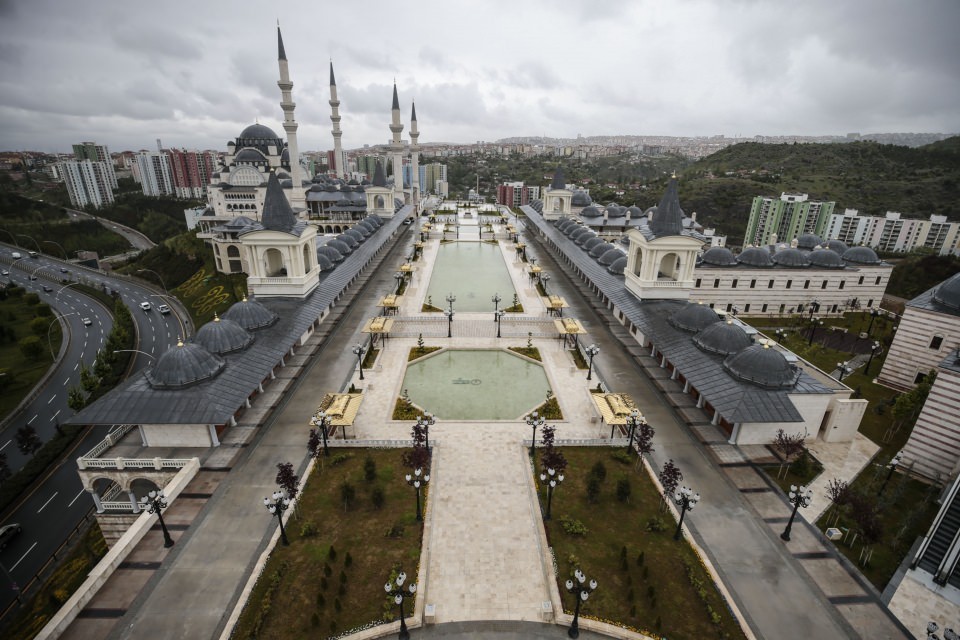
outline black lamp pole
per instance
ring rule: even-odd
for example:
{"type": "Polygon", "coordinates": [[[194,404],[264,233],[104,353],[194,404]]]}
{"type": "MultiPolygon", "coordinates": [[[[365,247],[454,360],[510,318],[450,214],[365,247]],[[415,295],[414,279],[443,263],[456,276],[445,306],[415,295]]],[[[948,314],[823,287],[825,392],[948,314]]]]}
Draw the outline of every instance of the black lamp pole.
{"type": "Polygon", "coordinates": [[[366,350],[362,345],[358,344],[352,348],[353,353],[358,356],[359,373],[360,371],[359,378],[360,380],[364,380],[363,363],[363,355],[366,350]]]}
{"type": "Polygon", "coordinates": [[[501,322],[502,318],[505,313],[506,312],[502,310],[498,310],[496,313],[497,331],[497,338],[501,338],[501,322]]]}
{"type": "Polygon", "coordinates": [[[579,610],[582,602],[586,602],[590,595],[597,587],[597,582],[594,578],[587,582],[586,577],[579,568],[575,572],[573,580],[569,579],[566,581],[565,586],[568,593],[575,595],[576,600],[574,617],[571,625],[568,631],[568,637],[573,638],[578,638],[579,634],[578,619],[579,621],[579,610]]]}
{"type": "Polygon", "coordinates": [[[311,420],[311,425],[318,429],[322,437],[324,452],[324,456],[329,457],[328,434],[328,427],[331,421],[331,417],[327,415],[325,411],[319,411],[311,420]]]}
{"type": "Polygon", "coordinates": [[[416,497],[416,521],[422,521],[420,497],[421,489],[424,484],[428,483],[430,478],[429,474],[424,474],[422,468],[418,467],[413,474],[406,474],[405,479],[407,483],[415,489],[416,497]]]}
{"type": "Polygon", "coordinates": [[[878,496],[882,495],[882,494],[885,489],[895,470],[900,463],[902,459],[902,453],[898,452],[890,461],[888,465],[889,467],[889,471],[877,494],[878,496]]]}
{"type": "Polygon", "coordinates": [[[791,485],[788,497],[789,502],[793,505],[793,510],[787,525],[784,531],[780,536],[783,541],[790,541],[790,534],[793,522],[800,507],[808,507],[812,500],[812,491],[806,487],[802,486],[791,485]]]}
{"type": "Polygon", "coordinates": [[[537,414],[539,413],[535,411],[526,417],[527,426],[531,426],[532,430],[530,453],[531,458],[534,454],[535,446],[536,431],[538,427],[543,427],[545,424],[545,418],[537,414]]]}
{"type": "Polygon", "coordinates": [[[881,347],[879,342],[875,341],[871,346],[870,352],[870,356],[864,371],[864,375],[868,375],[871,364],[874,357],[879,351],[881,347]]]}
{"type": "Polygon", "coordinates": [[[166,497],[163,492],[151,490],[148,494],[140,499],[140,506],[151,514],[157,514],[164,538],[164,547],[169,548],[175,544],[169,533],[162,516],[162,511],[167,508],[168,504],[166,501],[166,497]]]}
{"type": "Polygon", "coordinates": [[[546,485],[548,492],[548,500],[546,512],[544,520],[551,520],[551,507],[553,490],[564,480],[564,475],[561,473],[557,473],[555,469],[549,467],[544,474],[542,471],[539,476],[542,483],[546,485]]]}
{"type": "Polygon", "coordinates": [[[403,603],[407,597],[415,597],[417,589],[416,583],[411,583],[408,588],[408,592],[403,590],[403,585],[407,577],[405,572],[401,571],[395,579],[395,584],[389,581],[385,584],[384,588],[387,594],[392,595],[395,603],[399,606],[400,628],[398,638],[401,640],[408,640],[410,635],[405,622],[403,603]]]}
{"type": "Polygon", "coordinates": [[[682,487],[677,490],[673,498],[675,504],[680,511],[680,517],[677,528],[674,535],[674,541],[680,540],[681,531],[685,513],[692,510],[700,500],[700,493],[694,493],[689,487],[682,487]]]}
{"type": "Polygon", "coordinates": [[[498,312],[499,304],[502,299],[499,293],[495,293],[491,300],[494,304],[495,321],[499,320],[496,315],[498,312]]]}
{"type": "Polygon", "coordinates": [[[283,523],[283,513],[290,507],[290,500],[284,496],[282,492],[278,490],[273,493],[271,498],[264,498],[263,503],[271,515],[275,515],[278,519],[281,535],[281,541],[283,545],[288,546],[289,542],[286,535],[283,523]]]}
{"type": "Polygon", "coordinates": [[[600,350],[600,348],[594,344],[590,344],[585,350],[589,358],[588,373],[587,379],[588,381],[592,379],[592,365],[594,356],[598,354],[600,350]]]}

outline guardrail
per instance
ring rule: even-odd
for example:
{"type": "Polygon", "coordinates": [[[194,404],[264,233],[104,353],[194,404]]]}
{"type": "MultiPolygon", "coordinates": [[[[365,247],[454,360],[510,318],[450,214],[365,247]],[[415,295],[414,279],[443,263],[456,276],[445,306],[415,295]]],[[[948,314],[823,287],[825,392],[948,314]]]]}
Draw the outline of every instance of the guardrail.
{"type": "Polygon", "coordinates": [[[121,425],[120,427],[107,435],[104,440],[97,444],[89,451],[80,458],[82,459],[93,458],[97,458],[104,452],[122,439],[133,427],[133,425],[121,425]]]}
{"type": "Polygon", "coordinates": [[[80,469],[111,469],[115,470],[132,469],[152,469],[156,470],[171,469],[180,469],[186,466],[192,459],[172,459],[158,458],[146,459],[117,457],[119,458],[93,458],[89,459],[79,458],[77,462],[80,469]]]}

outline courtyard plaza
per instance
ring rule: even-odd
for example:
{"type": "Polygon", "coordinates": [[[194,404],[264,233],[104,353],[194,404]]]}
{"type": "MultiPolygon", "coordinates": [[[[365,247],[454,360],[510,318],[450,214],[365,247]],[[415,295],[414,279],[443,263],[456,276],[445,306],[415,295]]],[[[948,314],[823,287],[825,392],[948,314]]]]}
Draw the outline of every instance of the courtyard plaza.
{"type": "MultiPolygon", "coordinates": [[[[499,242],[524,313],[505,315],[498,340],[493,312],[455,314],[448,340],[445,316],[420,312],[440,242],[435,236],[425,243],[424,253],[404,293],[389,340],[361,381],[351,346],[364,340],[359,327],[377,312],[376,302],[391,291],[403,251],[391,252],[325,339],[314,336],[289,363],[283,397],[260,396],[218,452],[218,465],[205,464],[198,478],[216,476],[202,492],[187,490],[189,496],[208,495],[199,506],[190,498],[172,502],[167,516],[178,544],[165,550],[158,531],[146,535],[127,560],[143,569],[118,571],[62,637],[69,638],[228,638],[231,618],[242,604],[244,588],[277,537],[275,525],[263,514],[262,497],[273,491],[277,462],[292,460],[301,472],[305,468],[308,421],[325,393],[344,391],[353,383],[365,395],[354,425],[334,435],[357,441],[410,439],[411,421],[392,421],[392,411],[400,393],[408,355],[422,333],[425,346],[476,348],[537,347],[565,419],[554,422],[558,440],[601,440],[610,438],[610,428],[600,424],[588,390],[602,380],[609,390],[630,395],[656,432],[652,461],[656,469],[671,458],[684,473],[684,484],[701,493],[699,508],[683,523],[720,577],[730,600],[742,612],[755,638],[910,638],[880,603],[876,591],[841,559],[815,528],[798,519],[789,544],[778,539],[791,508],[750,458],[769,458],[766,447],[733,447],[693,404],[670,406],[681,395],[653,359],[624,347],[633,337],[587,294],[585,283],[566,279],[546,251],[537,256],[539,265],[552,274],[551,290],[570,301],[569,316],[576,317],[588,331],[584,341],[600,346],[590,383],[557,338],[556,330],[511,243],[499,242]]],[[[430,430],[433,464],[426,514],[417,612],[432,604],[433,622],[425,631],[445,637],[540,637],[540,631],[559,636],[564,630],[540,624],[546,602],[560,605],[527,456],[530,429],[519,415],[514,421],[446,421],[441,416],[430,430]]],[[[822,477],[848,479],[869,461],[870,447],[858,440],[856,445],[816,445],[826,468],[822,477]]],[[[799,516],[813,519],[827,499],[815,491],[813,508],[799,516]]],[[[366,638],[396,630],[396,623],[363,633],[366,638]]],[[[555,496],[554,509],[562,506],[562,491],[555,496]]],[[[383,587],[370,584],[372,598],[383,587]]],[[[417,230],[397,243],[412,242],[417,230]]],[[[592,622],[580,619],[585,632],[592,622]]]]}

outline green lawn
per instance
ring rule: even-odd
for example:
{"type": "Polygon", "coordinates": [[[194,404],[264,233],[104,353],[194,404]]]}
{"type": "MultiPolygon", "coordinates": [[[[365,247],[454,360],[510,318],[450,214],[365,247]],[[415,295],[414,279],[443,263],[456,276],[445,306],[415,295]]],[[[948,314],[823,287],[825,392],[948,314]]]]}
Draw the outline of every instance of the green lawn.
{"type": "MultiPolygon", "coordinates": [[[[659,510],[659,495],[654,485],[634,463],[618,460],[614,455],[620,449],[592,448],[562,448],[568,463],[564,482],[554,491],[551,520],[546,523],[547,535],[557,563],[559,586],[565,609],[572,613],[573,601],[562,584],[579,567],[600,585],[581,610],[580,614],[671,638],[741,638],[745,637],[695,552],[684,540],[673,541],[676,523],[672,516],[659,510]],[[588,474],[598,461],[607,468],[597,503],[589,503],[586,493],[588,474]],[[584,525],[587,533],[580,535],[564,532],[563,520],[584,525]],[[618,481],[627,481],[630,486],[629,500],[622,502],[617,497],[618,481]],[[660,524],[660,531],[647,531],[650,521],[660,524]]],[[[539,489],[542,508],[546,509],[546,491],[539,489]]]]}
{"type": "MultiPolygon", "coordinates": [[[[299,513],[290,519],[287,528],[290,546],[276,546],[244,609],[233,635],[236,639],[323,638],[376,621],[394,619],[396,606],[388,606],[383,587],[394,569],[401,568],[409,575],[408,582],[416,581],[423,528],[415,519],[415,494],[402,478],[409,471],[401,463],[402,450],[333,449],[323,468],[315,471],[299,499],[299,513]],[[349,508],[344,507],[340,490],[345,481],[355,489],[355,500],[349,508]],[[366,480],[364,466],[368,455],[374,462],[377,476],[371,481],[366,480]],[[376,509],[372,497],[378,489],[383,492],[383,506],[376,509]]],[[[264,510],[264,527],[270,515],[264,510]]]]}
{"type": "MultiPolygon", "coordinates": [[[[29,324],[37,315],[38,305],[28,305],[23,296],[17,297],[11,296],[0,301],[0,329],[3,333],[0,337],[0,371],[6,374],[0,378],[0,416],[7,416],[34,387],[47,371],[53,362],[50,350],[52,346],[53,353],[58,353],[62,339],[62,335],[58,321],[48,325],[49,330],[49,346],[46,329],[39,337],[42,344],[42,351],[37,358],[26,358],[18,346],[18,340],[35,334],[30,329],[29,324]]],[[[51,316],[44,319],[51,323],[55,319],[51,316]]]]}

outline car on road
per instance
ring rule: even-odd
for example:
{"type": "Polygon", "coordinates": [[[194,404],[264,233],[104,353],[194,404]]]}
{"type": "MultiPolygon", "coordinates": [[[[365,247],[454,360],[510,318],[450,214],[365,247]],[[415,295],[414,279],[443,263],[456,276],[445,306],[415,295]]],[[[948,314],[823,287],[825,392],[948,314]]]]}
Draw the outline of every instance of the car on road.
{"type": "Polygon", "coordinates": [[[158,306],[158,311],[162,314],[166,315],[170,313],[171,311],[170,307],[166,304],[162,304],[158,306]]]}
{"type": "Polygon", "coordinates": [[[14,537],[21,533],[22,529],[21,525],[17,523],[6,525],[0,529],[0,549],[4,549],[14,537]]]}
{"type": "Polygon", "coordinates": [[[17,260],[17,259],[21,259],[22,257],[21,253],[17,252],[12,252],[12,259],[17,260]]]}
{"type": "Polygon", "coordinates": [[[31,281],[35,281],[39,278],[35,275],[30,274],[29,279],[31,281]]]}
{"type": "Polygon", "coordinates": [[[69,273],[69,271],[66,267],[62,267],[62,265],[59,270],[60,270],[61,273],[69,273]]]}
{"type": "Polygon", "coordinates": [[[3,270],[2,273],[3,276],[9,276],[10,274],[11,273],[7,270],[3,270]]]}
{"type": "Polygon", "coordinates": [[[139,306],[142,310],[146,312],[151,310],[152,306],[150,302],[143,301],[145,302],[141,302],[139,306]]]}
{"type": "Polygon", "coordinates": [[[43,291],[49,293],[53,291],[52,287],[51,287],[48,285],[43,285],[42,287],[43,291]]]}
{"type": "Polygon", "coordinates": [[[412,224],[413,220],[413,218],[406,218],[403,222],[402,224],[407,225],[408,225],[412,224]]]}
{"type": "Polygon", "coordinates": [[[86,317],[82,318],[82,323],[86,326],[91,326],[92,322],[90,318],[89,317],[86,317]]]}

